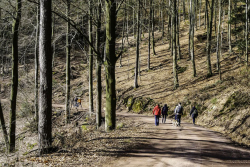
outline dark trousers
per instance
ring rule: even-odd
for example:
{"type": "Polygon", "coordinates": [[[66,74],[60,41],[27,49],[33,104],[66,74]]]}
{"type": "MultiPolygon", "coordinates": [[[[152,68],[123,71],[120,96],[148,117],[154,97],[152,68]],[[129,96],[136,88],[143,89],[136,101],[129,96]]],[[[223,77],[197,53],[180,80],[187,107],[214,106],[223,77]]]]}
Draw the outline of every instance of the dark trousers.
{"type": "Polygon", "coordinates": [[[155,125],[158,126],[159,124],[159,118],[160,116],[159,115],[155,115],[155,125]]]}
{"type": "Polygon", "coordinates": [[[166,121],[166,119],[167,115],[162,115],[162,123],[165,123],[166,121]]]}
{"type": "Polygon", "coordinates": [[[197,116],[198,115],[192,115],[193,120],[193,124],[195,124],[195,120],[197,116]]]}
{"type": "Polygon", "coordinates": [[[177,121],[180,126],[181,123],[181,115],[177,115],[177,121]]]}

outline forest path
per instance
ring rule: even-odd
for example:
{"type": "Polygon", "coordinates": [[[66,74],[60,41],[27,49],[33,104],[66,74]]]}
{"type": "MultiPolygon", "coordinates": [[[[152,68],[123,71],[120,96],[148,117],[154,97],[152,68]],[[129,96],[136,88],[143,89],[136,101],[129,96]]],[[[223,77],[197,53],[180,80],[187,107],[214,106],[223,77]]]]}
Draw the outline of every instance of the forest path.
{"type": "Polygon", "coordinates": [[[195,167],[214,166],[218,167],[235,166],[250,166],[250,150],[239,146],[235,146],[230,140],[213,131],[191,124],[183,122],[180,127],[174,127],[169,119],[166,122],[166,124],[160,124],[157,128],[154,124],[154,116],[148,116],[138,115],[123,113],[118,114],[138,121],[142,121],[148,124],[152,125],[152,130],[145,139],[149,144],[140,148],[134,149],[124,154],[118,156],[117,160],[103,166],[115,167],[119,166],[126,167],[140,167],[138,166],[161,167],[171,166],[178,167],[195,167]]]}

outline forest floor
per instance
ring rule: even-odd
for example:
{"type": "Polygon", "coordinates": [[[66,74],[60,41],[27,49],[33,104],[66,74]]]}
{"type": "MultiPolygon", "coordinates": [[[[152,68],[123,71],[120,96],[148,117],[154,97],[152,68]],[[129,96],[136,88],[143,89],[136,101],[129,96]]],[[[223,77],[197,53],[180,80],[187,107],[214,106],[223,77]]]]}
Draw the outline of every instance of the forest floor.
{"type": "Polygon", "coordinates": [[[128,114],[124,113],[123,115],[131,119],[135,119],[139,122],[143,122],[150,126],[150,128],[145,138],[143,138],[148,144],[139,147],[128,151],[122,154],[119,154],[116,160],[104,165],[106,167],[115,167],[119,166],[126,167],[131,167],[146,166],[151,167],[153,166],[162,167],[166,166],[171,167],[202,167],[206,166],[227,167],[227,166],[234,167],[245,167],[250,165],[250,149],[240,147],[233,144],[230,140],[218,133],[190,123],[182,122],[180,127],[173,126],[172,121],[168,118],[165,124],[161,124],[158,126],[154,125],[154,116],[136,116],[132,114],[128,114]]]}

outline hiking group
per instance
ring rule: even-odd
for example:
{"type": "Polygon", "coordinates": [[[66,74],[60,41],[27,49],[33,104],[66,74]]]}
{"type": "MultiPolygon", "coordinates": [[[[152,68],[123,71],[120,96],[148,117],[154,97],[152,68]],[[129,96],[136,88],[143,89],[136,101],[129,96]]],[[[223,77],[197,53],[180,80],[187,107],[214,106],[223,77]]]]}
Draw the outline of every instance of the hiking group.
{"type": "MultiPolygon", "coordinates": [[[[164,123],[166,122],[166,118],[168,115],[168,108],[167,104],[164,105],[162,109],[161,108],[159,104],[158,104],[154,107],[153,112],[154,117],[155,115],[155,125],[158,126],[159,126],[159,120],[162,115],[162,123],[164,123]]],[[[182,108],[181,103],[178,103],[178,104],[175,108],[174,112],[176,124],[176,126],[180,126],[181,122],[181,117],[183,114],[183,106],[182,108]]],[[[195,119],[197,118],[198,114],[198,113],[197,109],[194,104],[190,112],[190,116],[191,116],[193,120],[193,124],[195,125],[195,119]]]]}

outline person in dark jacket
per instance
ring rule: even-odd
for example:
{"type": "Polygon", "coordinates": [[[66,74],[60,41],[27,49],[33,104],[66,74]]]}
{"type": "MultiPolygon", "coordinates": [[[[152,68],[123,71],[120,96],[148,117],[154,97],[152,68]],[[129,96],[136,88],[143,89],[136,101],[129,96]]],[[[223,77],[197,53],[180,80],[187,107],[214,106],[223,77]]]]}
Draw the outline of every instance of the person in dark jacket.
{"type": "Polygon", "coordinates": [[[198,114],[197,108],[196,108],[194,104],[190,112],[190,116],[191,116],[193,120],[193,124],[195,125],[195,119],[197,118],[198,114]]]}
{"type": "Polygon", "coordinates": [[[165,123],[166,121],[167,113],[168,111],[168,107],[166,103],[162,109],[162,123],[165,123]]]}
{"type": "Polygon", "coordinates": [[[158,126],[159,124],[159,118],[161,115],[161,109],[158,103],[154,108],[153,110],[153,114],[155,117],[155,125],[158,126]]]}

